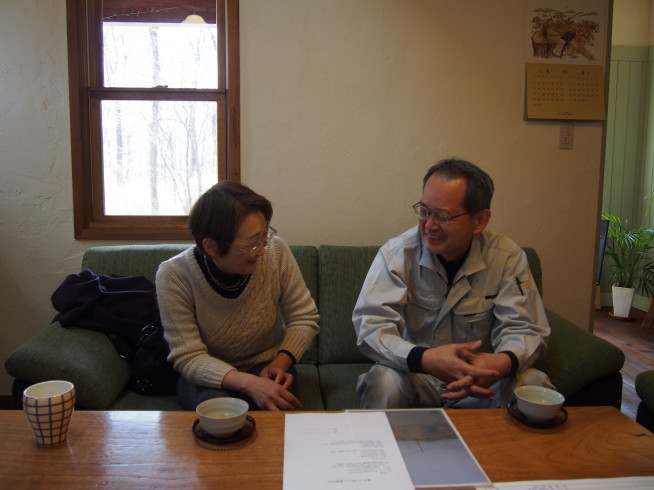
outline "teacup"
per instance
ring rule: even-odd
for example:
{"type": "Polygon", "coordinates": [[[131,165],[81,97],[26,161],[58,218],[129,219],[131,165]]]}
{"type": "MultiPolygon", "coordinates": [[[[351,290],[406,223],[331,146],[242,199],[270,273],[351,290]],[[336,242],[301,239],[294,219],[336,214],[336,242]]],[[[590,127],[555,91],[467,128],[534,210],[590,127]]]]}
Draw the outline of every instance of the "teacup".
{"type": "Polygon", "coordinates": [[[536,422],[545,422],[554,418],[559,412],[565,400],[564,396],[556,391],[545,387],[532,385],[524,385],[516,388],[515,393],[518,409],[522,413],[530,420],[536,422]]]}
{"type": "Polygon", "coordinates": [[[241,399],[229,397],[221,397],[207,400],[199,404],[196,409],[200,425],[204,431],[212,436],[220,438],[225,438],[234,434],[243,427],[249,407],[248,403],[241,399]]]}
{"type": "Polygon", "coordinates": [[[66,441],[69,424],[75,407],[75,388],[71,382],[60,380],[52,380],[31,385],[23,391],[23,408],[34,434],[38,444],[44,446],[53,446],[66,441]]]}

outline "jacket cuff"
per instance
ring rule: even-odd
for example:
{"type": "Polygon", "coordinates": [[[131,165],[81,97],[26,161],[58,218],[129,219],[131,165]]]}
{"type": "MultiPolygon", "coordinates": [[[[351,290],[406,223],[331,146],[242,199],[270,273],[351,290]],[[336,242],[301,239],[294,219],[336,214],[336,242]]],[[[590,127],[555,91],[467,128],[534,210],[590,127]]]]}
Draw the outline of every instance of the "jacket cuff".
{"type": "Polygon", "coordinates": [[[498,353],[503,353],[509,356],[512,366],[511,371],[508,377],[513,377],[517,373],[519,366],[519,362],[517,357],[516,354],[511,351],[506,350],[508,351],[502,351],[498,353]]]}
{"type": "Polygon", "coordinates": [[[426,374],[422,367],[422,357],[424,353],[429,348],[425,347],[417,346],[412,348],[407,357],[407,365],[410,372],[415,373],[419,373],[426,374]]]}

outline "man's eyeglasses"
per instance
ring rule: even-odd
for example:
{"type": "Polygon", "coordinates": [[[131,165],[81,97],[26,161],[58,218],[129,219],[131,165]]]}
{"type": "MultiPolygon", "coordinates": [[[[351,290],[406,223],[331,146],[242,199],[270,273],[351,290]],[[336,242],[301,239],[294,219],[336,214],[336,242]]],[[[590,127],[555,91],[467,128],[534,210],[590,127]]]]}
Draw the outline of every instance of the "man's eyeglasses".
{"type": "Polygon", "coordinates": [[[240,251],[248,255],[253,255],[259,250],[267,246],[269,240],[277,235],[277,231],[274,227],[269,226],[264,237],[255,244],[254,245],[242,248],[232,245],[240,251]]]}
{"type": "Polygon", "coordinates": [[[430,210],[421,202],[419,202],[415,204],[414,203],[413,208],[415,213],[418,218],[422,220],[428,220],[430,216],[434,219],[434,221],[440,225],[447,225],[451,221],[459,217],[470,214],[472,213],[468,212],[462,213],[458,215],[451,216],[446,212],[442,210],[430,210]]]}

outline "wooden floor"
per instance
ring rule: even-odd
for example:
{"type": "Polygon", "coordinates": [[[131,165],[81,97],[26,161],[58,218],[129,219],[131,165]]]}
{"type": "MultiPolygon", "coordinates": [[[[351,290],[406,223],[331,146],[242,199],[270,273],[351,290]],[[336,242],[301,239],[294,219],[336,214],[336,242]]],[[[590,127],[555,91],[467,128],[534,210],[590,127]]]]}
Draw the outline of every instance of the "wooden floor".
{"type": "Polygon", "coordinates": [[[609,312],[612,308],[605,307],[600,310],[595,310],[594,321],[594,334],[612,343],[621,349],[625,354],[626,360],[622,370],[623,380],[622,412],[626,415],[635,420],[638,405],[640,401],[635,392],[634,384],[637,374],[643,371],[654,369],[654,329],[645,329],[641,327],[645,312],[631,308],[631,315],[635,318],[630,321],[617,320],[610,317],[609,312]]]}

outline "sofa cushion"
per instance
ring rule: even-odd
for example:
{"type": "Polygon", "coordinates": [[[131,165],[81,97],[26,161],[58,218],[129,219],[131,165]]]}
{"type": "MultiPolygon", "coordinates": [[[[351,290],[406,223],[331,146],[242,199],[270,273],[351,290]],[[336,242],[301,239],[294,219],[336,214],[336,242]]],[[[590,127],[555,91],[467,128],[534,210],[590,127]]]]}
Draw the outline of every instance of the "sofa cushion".
{"type": "MultiPolygon", "coordinates": [[[[311,246],[289,246],[299,267],[305,282],[305,284],[316,304],[318,305],[318,248],[311,246]]],[[[316,339],[302,357],[301,362],[306,363],[311,363],[315,364],[317,361],[317,342],[316,339]]]]}
{"type": "Polygon", "coordinates": [[[324,397],[326,410],[335,410],[360,409],[360,398],[355,390],[359,376],[367,372],[373,364],[371,363],[353,363],[351,364],[333,364],[321,365],[318,367],[320,380],[320,386],[324,397]]]}
{"type": "Polygon", "coordinates": [[[130,366],[127,360],[121,358],[105,334],[87,329],[64,327],[59,322],[54,322],[16,349],[5,362],[6,371],[16,378],[31,383],[55,379],[62,379],[72,382],[76,389],[77,403],[84,408],[96,410],[107,410],[126,387],[130,373],[130,366]]]}
{"type": "Polygon", "coordinates": [[[88,269],[97,274],[128,276],[144,276],[152,282],[154,282],[155,275],[160,263],[182,252],[193,245],[187,244],[162,244],[160,245],[130,245],[93,247],[86,250],[82,260],[82,269],[88,269]]]}
{"type": "Polygon", "coordinates": [[[321,330],[318,340],[318,358],[320,364],[370,362],[367,358],[360,353],[356,344],[356,337],[352,321],[352,313],[360,291],[371,264],[379,249],[375,246],[319,246],[319,306],[321,330]]]}
{"type": "Polygon", "coordinates": [[[317,366],[313,364],[306,364],[300,363],[296,365],[297,373],[297,377],[294,384],[294,392],[296,396],[302,404],[302,410],[325,410],[324,404],[320,388],[319,375],[317,366]]]}
{"type": "Polygon", "coordinates": [[[546,356],[536,362],[535,367],[547,373],[557,390],[567,397],[577,392],[590,383],[610,374],[620,371],[624,363],[625,357],[623,352],[612,344],[598,337],[551,311],[546,309],[548,320],[552,329],[546,356]]]}

